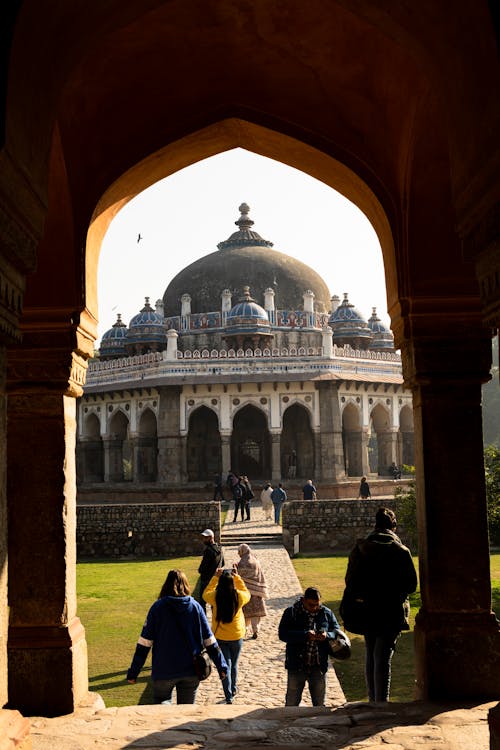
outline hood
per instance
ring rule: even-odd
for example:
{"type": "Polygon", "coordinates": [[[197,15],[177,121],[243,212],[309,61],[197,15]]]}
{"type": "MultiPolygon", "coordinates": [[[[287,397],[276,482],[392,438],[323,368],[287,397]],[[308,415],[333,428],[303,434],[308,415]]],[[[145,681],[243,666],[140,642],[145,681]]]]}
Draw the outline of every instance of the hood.
{"type": "Polygon", "coordinates": [[[171,607],[179,614],[185,613],[190,610],[193,606],[193,598],[190,596],[174,597],[176,596],[167,596],[163,597],[161,601],[171,607]]]}
{"type": "Polygon", "coordinates": [[[377,529],[370,534],[367,538],[358,542],[359,548],[362,554],[370,554],[373,549],[388,548],[393,544],[396,544],[402,547],[403,546],[398,536],[392,531],[384,529],[383,530],[377,529]]]}

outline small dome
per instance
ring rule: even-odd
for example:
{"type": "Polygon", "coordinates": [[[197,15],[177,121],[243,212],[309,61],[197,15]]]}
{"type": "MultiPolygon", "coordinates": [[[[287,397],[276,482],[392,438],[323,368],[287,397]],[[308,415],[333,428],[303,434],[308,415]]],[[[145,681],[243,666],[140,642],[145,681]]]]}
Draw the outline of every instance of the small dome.
{"type": "Polygon", "coordinates": [[[100,355],[101,359],[113,359],[127,356],[127,352],[125,346],[127,335],[127,326],[121,319],[121,315],[117,314],[117,319],[113,326],[103,334],[100,347],[100,355]]]}
{"type": "Polygon", "coordinates": [[[268,316],[265,310],[259,305],[255,301],[250,295],[250,288],[245,285],[243,297],[231,309],[227,317],[226,332],[232,334],[247,333],[270,333],[270,324],[268,316]]]}
{"type": "Polygon", "coordinates": [[[129,352],[140,353],[153,350],[160,350],[166,348],[166,335],[163,317],[152,308],[149,302],[149,297],[146,297],[144,306],[140,312],[130,320],[127,338],[127,349],[129,352]]]}
{"type": "Polygon", "coordinates": [[[329,324],[333,331],[333,337],[334,343],[340,346],[348,344],[354,348],[360,348],[364,349],[369,348],[372,338],[372,333],[366,321],[358,310],[349,302],[347,293],[345,293],[343,301],[332,313],[329,319],[329,324]]]}
{"type": "Polygon", "coordinates": [[[372,333],[373,338],[369,348],[373,349],[394,351],[394,341],[392,332],[385,326],[377,315],[376,311],[376,307],[372,307],[372,315],[368,321],[368,325],[372,333]]]}

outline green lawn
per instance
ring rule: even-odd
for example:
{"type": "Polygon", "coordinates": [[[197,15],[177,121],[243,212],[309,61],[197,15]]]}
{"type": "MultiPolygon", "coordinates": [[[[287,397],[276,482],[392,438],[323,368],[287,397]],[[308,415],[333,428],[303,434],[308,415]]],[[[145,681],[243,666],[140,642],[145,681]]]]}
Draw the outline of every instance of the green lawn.
{"type": "MultiPolygon", "coordinates": [[[[199,556],[178,559],[143,561],[99,561],[78,563],[77,569],[78,614],[86,629],[89,657],[89,673],[90,689],[100,693],[108,706],[120,706],[151,702],[148,681],[150,673],[149,667],[142,671],[137,684],[129,686],[125,678],[146,613],[158,594],[168,571],[173,568],[180,568],[185,572],[192,587],[198,582],[197,568],[200,560],[199,556]]],[[[347,562],[346,556],[300,556],[292,561],[303,586],[314,585],[322,591],[323,600],[337,615],[347,562]]],[[[414,675],[413,656],[413,632],[401,635],[393,662],[393,676],[391,694],[392,700],[411,700],[413,696],[414,675]]],[[[336,662],[336,670],[348,700],[361,700],[366,698],[363,673],[364,653],[363,637],[352,635],[352,657],[348,662],[336,662]]],[[[491,569],[493,593],[493,609],[500,616],[500,554],[492,554],[491,569]]],[[[420,603],[419,591],[412,598],[412,625],[420,603]]]]}

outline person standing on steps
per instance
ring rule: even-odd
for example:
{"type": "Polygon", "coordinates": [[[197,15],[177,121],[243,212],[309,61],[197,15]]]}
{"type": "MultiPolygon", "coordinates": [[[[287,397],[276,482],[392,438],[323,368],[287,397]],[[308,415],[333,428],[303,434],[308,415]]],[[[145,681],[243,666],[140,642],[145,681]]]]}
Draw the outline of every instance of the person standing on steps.
{"type": "Polygon", "coordinates": [[[241,479],[243,489],[244,501],[244,509],[246,513],[246,520],[249,521],[251,520],[250,515],[251,500],[254,498],[254,494],[248,477],[245,474],[241,479]]]}
{"type": "Polygon", "coordinates": [[[240,477],[237,482],[233,487],[234,509],[234,515],[233,522],[237,522],[238,511],[241,510],[241,521],[244,521],[245,507],[245,489],[240,477]]]}
{"type": "Polygon", "coordinates": [[[226,703],[231,704],[237,691],[238,661],[241,650],[246,629],[243,611],[242,607],[250,601],[250,595],[242,579],[235,569],[227,570],[220,568],[216,572],[204,592],[205,601],[212,605],[212,627],[223,655],[228,665],[227,675],[222,682],[226,703]]]}
{"type": "Polygon", "coordinates": [[[365,476],[361,478],[358,494],[358,499],[362,499],[367,500],[369,497],[371,500],[371,493],[369,485],[365,476]]]}
{"type": "Polygon", "coordinates": [[[274,508],[274,519],[276,524],[280,524],[280,520],[281,510],[283,503],[287,501],[287,496],[285,491],[281,483],[279,483],[278,487],[274,488],[271,494],[271,500],[273,504],[274,508]]]}
{"type": "Polygon", "coordinates": [[[223,551],[220,545],[215,542],[214,537],[214,532],[207,528],[201,534],[205,548],[201,562],[198,569],[200,577],[199,594],[199,602],[205,612],[206,606],[203,596],[203,592],[217,569],[225,564],[223,551]]]}
{"type": "Polygon", "coordinates": [[[273,489],[272,485],[267,481],[261,493],[261,499],[262,507],[264,511],[266,521],[271,521],[273,518],[273,504],[271,498],[272,493],[273,489]]]}

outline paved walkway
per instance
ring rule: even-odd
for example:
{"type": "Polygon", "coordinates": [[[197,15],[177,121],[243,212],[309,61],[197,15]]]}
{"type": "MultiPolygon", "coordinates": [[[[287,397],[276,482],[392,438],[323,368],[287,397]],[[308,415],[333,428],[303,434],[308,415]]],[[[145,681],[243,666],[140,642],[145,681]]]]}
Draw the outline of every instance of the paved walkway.
{"type": "Polygon", "coordinates": [[[423,703],[395,704],[346,703],[333,669],[329,670],[327,704],[325,708],[313,708],[306,694],[302,707],[284,708],[286,677],[284,666],[284,645],[278,640],[277,627],[284,608],[294,601],[301,589],[290,560],[280,542],[280,527],[265,521],[260,508],[252,508],[252,522],[232,523],[232,513],[222,532],[227,565],[238,560],[237,545],[248,542],[262,564],[270,588],[269,615],[262,620],[258,640],[246,638],[240,659],[239,691],[233,705],[225,705],[220,681],[214,674],[200,686],[196,706],[135,706],[123,708],[106,708],[98,695],[89,693],[89,705],[68,716],[51,719],[36,717],[31,718],[32,750],[138,750],[176,748],[180,750],[256,750],[262,746],[269,750],[303,750],[308,747],[329,750],[483,750],[489,749],[488,710],[494,703],[473,707],[442,706],[423,703]]]}

